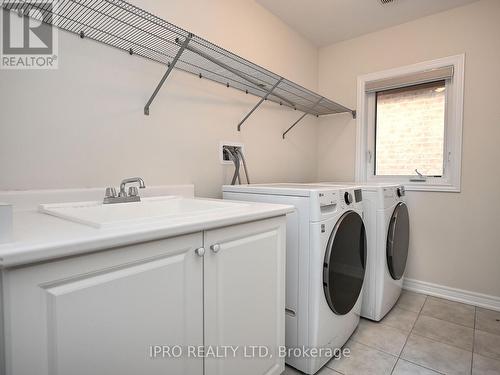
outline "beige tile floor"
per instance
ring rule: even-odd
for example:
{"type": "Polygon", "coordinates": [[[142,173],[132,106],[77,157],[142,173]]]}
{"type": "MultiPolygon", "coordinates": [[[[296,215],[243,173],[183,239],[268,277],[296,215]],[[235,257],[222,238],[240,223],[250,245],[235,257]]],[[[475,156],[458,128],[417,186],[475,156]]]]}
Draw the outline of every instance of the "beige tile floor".
{"type": "MultiPolygon", "coordinates": [[[[478,375],[500,375],[500,312],[492,311],[446,300],[405,291],[392,311],[379,324],[362,318],[359,326],[346,345],[351,351],[350,357],[331,361],[317,374],[322,375],[411,375],[461,374],[478,375]]],[[[289,375],[301,373],[288,366],[283,374],[289,375]]]]}

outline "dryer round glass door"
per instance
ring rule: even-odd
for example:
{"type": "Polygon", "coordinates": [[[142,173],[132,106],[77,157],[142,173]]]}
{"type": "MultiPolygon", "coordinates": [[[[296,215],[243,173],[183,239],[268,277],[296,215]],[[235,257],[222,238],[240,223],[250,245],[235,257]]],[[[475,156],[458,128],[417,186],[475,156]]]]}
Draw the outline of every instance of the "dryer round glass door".
{"type": "Polygon", "coordinates": [[[409,243],[409,215],[407,207],[405,203],[401,202],[396,207],[390,220],[387,238],[387,243],[386,247],[388,268],[391,276],[394,280],[400,280],[404,273],[406,266],[409,243]]]}
{"type": "Polygon", "coordinates": [[[357,301],[361,291],[363,283],[365,271],[366,249],[366,236],[364,223],[360,215],[353,211],[347,211],[337,222],[330,236],[326,251],[323,268],[323,286],[326,299],[329,306],[333,312],[339,315],[344,315],[351,311],[357,301]]]}

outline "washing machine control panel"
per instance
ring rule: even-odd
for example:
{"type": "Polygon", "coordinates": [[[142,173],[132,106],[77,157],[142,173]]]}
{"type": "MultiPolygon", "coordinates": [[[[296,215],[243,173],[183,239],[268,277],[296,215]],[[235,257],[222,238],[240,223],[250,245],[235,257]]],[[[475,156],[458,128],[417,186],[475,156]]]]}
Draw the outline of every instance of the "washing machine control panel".
{"type": "Polygon", "coordinates": [[[319,203],[321,208],[322,207],[329,206],[337,204],[338,200],[338,196],[337,192],[333,191],[324,191],[318,193],[319,203]]]}
{"type": "Polygon", "coordinates": [[[311,207],[311,221],[317,221],[324,220],[328,218],[337,213],[339,207],[339,203],[341,203],[341,197],[339,191],[334,189],[327,189],[323,190],[318,190],[313,192],[310,199],[311,207]]]}
{"type": "Polygon", "coordinates": [[[355,198],[355,202],[357,203],[362,202],[362,190],[360,189],[355,189],[354,192],[355,198]]]}
{"type": "Polygon", "coordinates": [[[362,210],[362,204],[363,206],[362,197],[362,189],[354,188],[341,188],[339,194],[340,194],[339,201],[341,209],[346,210],[362,210]]]}

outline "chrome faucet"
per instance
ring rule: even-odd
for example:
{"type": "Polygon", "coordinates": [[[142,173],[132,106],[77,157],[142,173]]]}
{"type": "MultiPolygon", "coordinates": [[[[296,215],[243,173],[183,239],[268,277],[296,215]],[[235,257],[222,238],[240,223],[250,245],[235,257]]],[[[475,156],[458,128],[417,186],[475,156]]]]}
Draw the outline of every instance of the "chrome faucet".
{"type": "Polygon", "coordinates": [[[120,190],[117,196],[116,191],[115,187],[110,187],[106,188],[105,196],[102,204],[126,203],[131,202],[140,202],[141,200],[137,186],[130,186],[127,194],[126,187],[127,185],[133,183],[138,183],[140,189],[144,189],[146,186],[143,179],[139,177],[129,178],[122,180],[120,186],[120,190]]]}
{"type": "MultiPolygon", "coordinates": [[[[127,197],[127,194],[125,190],[127,184],[133,183],[137,183],[139,184],[139,188],[143,189],[146,187],[143,179],[139,177],[134,177],[136,178],[129,178],[122,180],[121,184],[120,185],[120,190],[119,197],[127,197]]],[[[129,191],[133,191],[133,189],[129,189],[129,191]]]]}

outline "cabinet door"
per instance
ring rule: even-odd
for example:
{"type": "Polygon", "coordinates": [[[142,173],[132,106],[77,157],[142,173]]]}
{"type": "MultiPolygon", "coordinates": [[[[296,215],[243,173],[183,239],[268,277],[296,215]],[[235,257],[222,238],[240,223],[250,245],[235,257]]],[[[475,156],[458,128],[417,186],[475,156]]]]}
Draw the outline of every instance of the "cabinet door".
{"type": "Polygon", "coordinates": [[[153,242],[27,267],[4,271],[3,279],[4,285],[6,341],[6,374],[11,375],[86,375],[91,374],[126,375],[149,374],[153,375],[177,374],[194,375],[203,373],[203,360],[189,358],[185,355],[180,358],[151,357],[151,345],[172,346],[203,345],[203,258],[196,255],[195,248],[202,246],[202,233],[153,242]]]}
{"type": "Polygon", "coordinates": [[[205,232],[204,242],[206,250],[204,275],[205,285],[205,342],[206,348],[205,375],[269,375],[280,374],[284,369],[284,359],[279,357],[278,348],[284,345],[285,291],[285,217],[281,217],[205,232]],[[226,345],[238,350],[234,358],[232,350],[224,351],[226,345]],[[210,348],[220,351],[211,355],[210,348]],[[261,347],[260,357],[257,349],[251,346],[261,347]],[[214,358],[219,355],[226,358],[214,358]],[[267,357],[265,351],[269,350],[267,357]]]}

